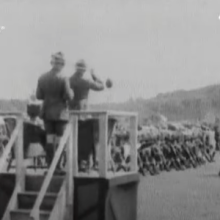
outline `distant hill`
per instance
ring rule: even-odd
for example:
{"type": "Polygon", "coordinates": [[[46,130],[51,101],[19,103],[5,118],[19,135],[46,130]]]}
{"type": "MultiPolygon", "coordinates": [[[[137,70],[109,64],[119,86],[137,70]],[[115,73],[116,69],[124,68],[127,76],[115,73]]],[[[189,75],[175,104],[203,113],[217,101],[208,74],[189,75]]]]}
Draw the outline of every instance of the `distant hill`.
{"type": "MultiPolygon", "coordinates": [[[[159,113],[163,115],[172,121],[189,120],[212,120],[216,116],[220,116],[220,85],[213,85],[202,88],[188,91],[181,90],[163,94],[158,94],[155,98],[149,99],[141,99],[141,98],[133,100],[131,99],[125,102],[121,103],[110,103],[112,104],[103,103],[95,105],[92,105],[92,109],[116,110],[127,111],[134,111],[139,113],[140,122],[142,121],[147,117],[151,116],[152,114],[159,113]]],[[[27,102],[26,100],[0,100],[0,111],[25,111],[27,102]]]]}
{"type": "Polygon", "coordinates": [[[202,88],[188,91],[181,90],[163,94],[158,94],[155,98],[149,99],[142,99],[130,100],[126,102],[117,104],[118,103],[111,103],[110,105],[105,103],[93,106],[94,109],[109,109],[116,110],[133,111],[137,111],[139,114],[140,121],[149,116],[156,113],[159,113],[167,117],[170,121],[191,120],[195,121],[200,120],[212,120],[216,116],[220,116],[220,85],[213,85],[202,88]]]}

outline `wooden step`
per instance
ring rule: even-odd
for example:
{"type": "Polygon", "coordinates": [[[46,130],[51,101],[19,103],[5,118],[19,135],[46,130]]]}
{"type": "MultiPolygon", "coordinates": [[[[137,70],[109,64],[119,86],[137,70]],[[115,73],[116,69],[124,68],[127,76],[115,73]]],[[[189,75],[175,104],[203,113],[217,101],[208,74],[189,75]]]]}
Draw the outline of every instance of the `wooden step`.
{"type": "MultiPolygon", "coordinates": [[[[18,196],[18,208],[21,209],[32,209],[36,200],[38,193],[36,192],[26,192],[24,193],[19,193],[18,196]]],[[[57,194],[55,193],[47,193],[45,196],[41,205],[40,210],[51,211],[53,209],[57,196],[57,194]]]]}
{"type": "MultiPolygon", "coordinates": [[[[40,176],[34,175],[32,176],[26,176],[26,190],[24,191],[39,192],[39,190],[40,190],[45,177],[46,176],[40,176]]],[[[54,176],[52,179],[47,192],[54,193],[58,193],[60,189],[63,182],[64,178],[63,176],[54,176]]]]}
{"type": "MultiPolygon", "coordinates": [[[[32,220],[34,219],[30,217],[30,214],[31,210],[30,210],[16,209],[18,210],[14,210],[10,212],[11,220],[32,220]]],[[[48,220],[50,216],[50,212],[46,211],[41,211],[40,214],[40,220],[48,220]]]]}

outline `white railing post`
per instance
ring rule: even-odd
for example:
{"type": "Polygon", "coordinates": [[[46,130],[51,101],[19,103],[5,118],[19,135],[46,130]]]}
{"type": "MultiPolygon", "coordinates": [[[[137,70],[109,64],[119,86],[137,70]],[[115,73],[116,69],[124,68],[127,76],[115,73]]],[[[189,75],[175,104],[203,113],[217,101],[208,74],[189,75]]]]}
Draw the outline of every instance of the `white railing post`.
{"type": "Polygon", "coordinates": [[[46,176],[39,192],[34,205],[31,212],[31,217],[35,219],[33,220],[39,220],[39,216],[40,206],[46,193],[52,178],[57,165],[63,151],[66,145],[68,139],[70,135],[71,129],[69,123],[65,130],[64,134],[62,137],[58,147],[55,154],[51,165],[46,176]]]}
{"type": "Polygon", "coordinates": [[[16,185],[19,185],[21,191],[24,191],[25,187],[25,174],[24,159],[23,142],[23,118],[21,114],[17,119],[17,123],[19,124],[19,129],[17,138],[15,144],[15,151],[16,169],[16,185]]]}
{"type": "Polygon", "coordinates": [[[131,116],[130,119],[130,141],[131,147],[130,152],[131,156],[130,160],[131,158],[131,171],[136,172],[138,171],[137,156],[137,129],[138,125],[137,116],[131,116]]]}
{"type": "Polygon", "coordinates": [[[107,113],[105,114],[101,114],[99,117],[99,152],[98,151],[99,158],[99,162],[98,160],[99,166],[99,173],[100,177],[106,178],[107,177],[108,163],[109,158],[108,157],[107,141],[108,137],[108,115],[107,113]]]}
{"type": "Polygon", "coordinates": [[[68,140],[67,143],[66,149],[67,167],[66,165],[67,170],[66,174],[67,184],[67,205],[71,205],[72,203],[72,196],[73,178],[73,146],[73,139],[72,128],[72,124],[69,126],[71,127],[68,140]]]}
{"type": "Polygon", "coordinates": [[[73,168],[73,177],[74,177],[78,176],[78,117],[77,115],[73,115],[71,119],[72,127],[72,141],[73,145],[72,143],[73,151],[73,164],[72,162],[73,168]]]}
{"type": "Polygon", "coordinates": [[[70,219],[72,219],[72,211],[71,211],[73,208],[73,131],[72,120],[70,120],[70,130],[69,137],[67,142],[66,151],[67,164],[66,169],[67,167],[66,178],[66,201],[68,217],[70,219]]]}

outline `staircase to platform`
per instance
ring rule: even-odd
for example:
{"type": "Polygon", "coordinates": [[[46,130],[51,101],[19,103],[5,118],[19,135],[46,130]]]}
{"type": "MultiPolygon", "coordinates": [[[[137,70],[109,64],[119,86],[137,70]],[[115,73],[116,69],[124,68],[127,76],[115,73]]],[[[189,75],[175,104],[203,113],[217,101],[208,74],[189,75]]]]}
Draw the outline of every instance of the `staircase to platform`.
{"type": "MultiPolygon", "coordinates": [[[[26,177],[26,186],[24,192],[17,193],[17,203],[15,206],[15,208],[10,211],[10,219],[13,220],[27,220],[32,219],[31,216],[31,212],[33,208],[41,188],[43,183],[44,178],[39,176],[35,177],[35,176],[30,177],[29,175],[28,180],[26,177]]],[[[42,203],[40,207],[39,218],[41,220],[49,220],[51,215],[54,210],[55,205],[58,200],[59,202],[62,196],[62,187],[66,187],[64,185],[65,178],[60,176],[54,176],[52,179],[47,191],[43,199],[42,203]]],[[[62,203],[59,203],[59,211],[63,210],[62,209],[62,203]]],[[[63,217],[64,213],[59,213],[58,211],[59,217],[63,217]]],[[[58,219],[64,219],[62,218],[55,218],[58,219]]]]}
{"type": "Polygon", "coordinates": [[[9,142],[6,147],[6,149],[0,162],[0,173],[7,169],[7,159],[11,151],[12,147],[15,147],[16,169],[15,187],[12,195],[3,217],[2,220],[65,220],[72,219],[73,199],[73,148],[74,140],[73,142],[74,128],[73,124],[69,123],[66,128],[56,151],[52,162],[46,174],[41,176],[31,175],[33,176],[27,175],[24,162],[23,141],[23,115],[18,113],[16,126],[13,132],[9,142]],[[62,154],[66,149],[67,155],[67,162],[64,176],[56,176],[54,173],[62,154]]]}

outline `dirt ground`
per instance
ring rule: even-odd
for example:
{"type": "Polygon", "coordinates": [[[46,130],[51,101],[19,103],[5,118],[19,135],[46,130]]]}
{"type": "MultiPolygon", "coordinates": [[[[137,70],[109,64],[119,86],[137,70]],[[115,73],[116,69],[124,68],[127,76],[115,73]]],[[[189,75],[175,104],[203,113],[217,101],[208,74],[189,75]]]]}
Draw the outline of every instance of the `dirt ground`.
{"type": "Polygon", "coordinates": [[[178,171],[164,172],[157,176],[147,176],[142,178],[139,186],[138,203],[138,220],[210,220],[220,220],[220,178],[218,174],[220,167],[220,156],[216,155],[216,162],[202,166],[196,169],[191,169],[183,171],[178,171]]]}

